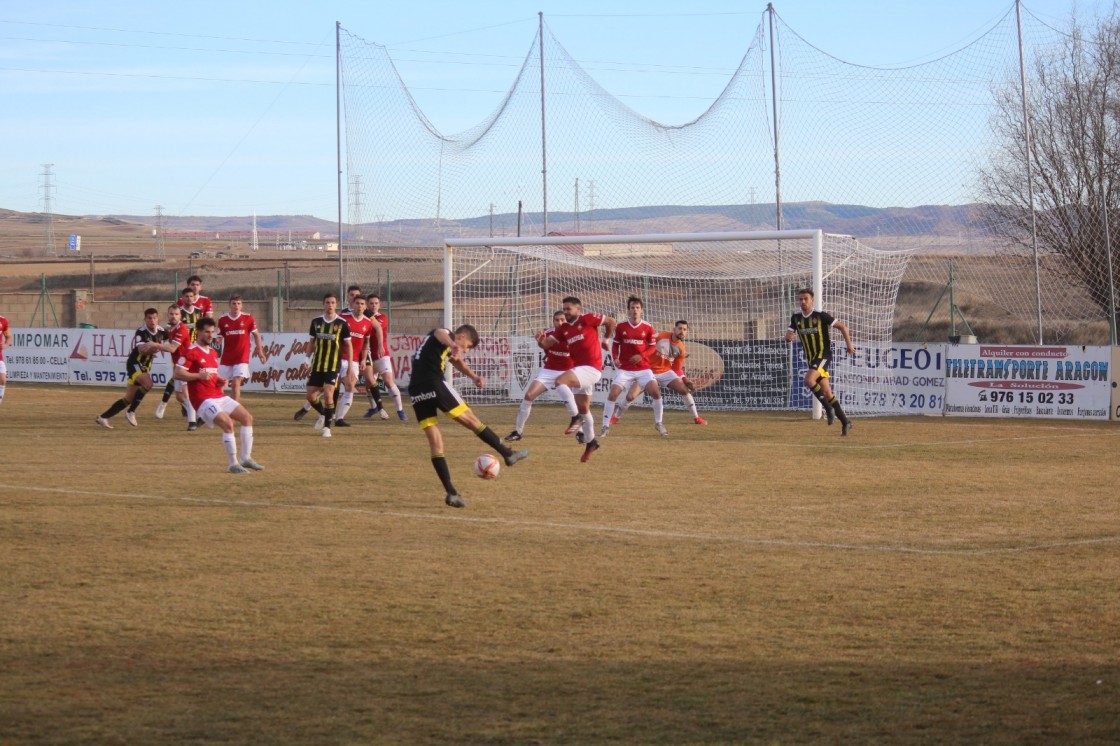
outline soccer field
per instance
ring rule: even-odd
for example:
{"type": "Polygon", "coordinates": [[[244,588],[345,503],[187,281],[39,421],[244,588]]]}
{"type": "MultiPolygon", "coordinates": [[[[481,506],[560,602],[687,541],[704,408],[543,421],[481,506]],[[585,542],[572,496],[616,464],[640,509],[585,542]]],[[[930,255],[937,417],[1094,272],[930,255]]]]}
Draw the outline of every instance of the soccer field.
{"type": "MultiPolygon", "coordinates": [[[[560,407],[537,405],[521,443],[532,455],[491,482],[472,477],[469,465],[487,447],[453,422],[443,425],[451,471],[468,508],[448,509],[416,423],[360,419],[328,440],[292,417],[298,397],[247,396],[256,420],[255,456],[265,472],[227,475],[217,430],[188,433],[178,414],[154,420],[155,393],[140,408],[138,429],[118,415],[110,432],[92,421],[121,390],[11,385],[0,411],[0,738],[6,743],[602,743],[882,742],[1113,743],[1120,741],[1120,430],[1107,423],[925,418],[860,419],[849,436],[800,414],[710,414],[703,428],[678,411],[665,414],[671,438],[658,437],[648,410],[631,410],[585,465],[560,407]]],[[[484,407],[476,412],[502,436],[511,429],[516,407],[484,407]]]]}

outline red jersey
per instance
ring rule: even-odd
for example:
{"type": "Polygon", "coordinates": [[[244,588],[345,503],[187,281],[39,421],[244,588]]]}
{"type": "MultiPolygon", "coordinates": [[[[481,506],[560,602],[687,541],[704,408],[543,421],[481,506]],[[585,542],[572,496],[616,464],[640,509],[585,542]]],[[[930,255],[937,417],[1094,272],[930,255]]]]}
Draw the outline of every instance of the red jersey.
{"type": "MultiPolygon", "coordinates": [[[[194,307],[200,311],[202,316],[211,316],[213,308],[212,302],[209,297],[199,295],[195,302],[194,307]]],[[[182,298],[177,301],[177,305],[181,308],[185,307],[182,298]]]]}
{"type": "Polygon", "coordinates": [[[375,334],[371,334],[370,339],[371,358],[375,360],[389,355],[388,349],[389,331],[389,321],[388,316],[382,313],[378,313],[370,317],[370,318],[381,326],[382,330],[383,345],[379,344],[375,334]]]}
{"type": "Polygon", "coordinates": [[[342,348],[342,359],[350,361],[361,361],[365,359],[363,353],[366,344],[372,344],[372,338],[374,321],[363,316],[355,316],[351,313],[341,317],[349,324],[351,344],[351,355],[347,356],[345,347],[342,348]]]}
{"type": "Polygon", "coordinates": [[[601,371],[603,365],[598,328],[605,317],[601,314],[587,313],[577,318],[575,322],[565,323],[555,328],[550,336],[560,342],[567,344],[570,356],[572,367],[585,366],[591,366],[601,371]]]}
{"type": "MultiPolygon", "coordinates": [[[[5,332],[9,330],[10,326],[8,320],[4,317],[0,315],[0,337],[2,337],[5,332]]],[[[3,349],[0,345],[0,361],[4,360],[3,359],[3,349]]]]}
{"type": "Polygon", "coordinates": [[[209,347],[204,348],[196,344],[192,344],[185,353],[181,352],[177,358],[176,366],[181,367],[192,373],[208,370],[214,375],[208,380],[187,381],[188,394],[192,405],[197,411],[207,399],[220,398],[225,395],[219,383],[218,374],[219,357],[217,351],[209,347]]]}
{"type": "Polygon", "coordinates": [[[220,361],[222,365],[231,365],[248,363],[251,355],[251,347],[250,338],[257,327],[253,316],[244,312],[235,317],[225,314],[219,318],[216,324],[218,332],[222,339],[220,361]]]}
{"type": "MultiPolygon", "coordinates": [[[[543,368],[547,370],[564,371],[571,369],[573,365],[567,342],[559,342],[544,351],[545,357],[543,368]]],[[[545,336],[554,336],[555,328],[545,330],[545,336]]]]}
{"type": "Polygon", "coordinates": [[[657,333],[648,322],[641,321],[636,325],[625,319],[617,324],[615,332],[614,343],[617,347],[615,354],[615,362],[619,369],[630,371],[646,370],[650,368],[648,357],[650,352],[656,343],[656,337],[657,333]],[[642,358],[636,363],[630,360],[636,354],[642,358]]]}
{"type": "Polygon", "coordinates": [[[166,329],[168,337],[168,343],[174,344],[178,343],[178,348],[171,354],[172,362],[178,359],[179,355],[183,353],[190,347],[192,340],[192,330],[184,324],[181,323],[166,329]]]}

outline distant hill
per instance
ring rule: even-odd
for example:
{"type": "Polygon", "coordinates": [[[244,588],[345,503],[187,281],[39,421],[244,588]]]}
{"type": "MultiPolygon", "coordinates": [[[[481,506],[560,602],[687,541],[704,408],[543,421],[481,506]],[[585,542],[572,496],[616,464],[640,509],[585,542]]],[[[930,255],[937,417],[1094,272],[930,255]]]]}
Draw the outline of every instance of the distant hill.
{"type": "MultiPolygon", "coordinates": [[[[858,205],[805,202],[783,204],[783,227],[790,229],[820,228],[831,233],[859,236],[958,236],[966,231],[982,236],[984,232],[977,218],[984,213],[982,205],[949,205],[879,208],[858,205]]],[[[550,211],[548,218],[550,231],[596,230],[613,233],[773,230],[775,221],[773,204],[743,205],[685,206],[672,205],[593,210],[584,212],[550,211]]],[[[450,220],[416,219],[366,223],[355,229],[368,241],[437,243],[443,237],[461,233],[467,235],[515,235],[519,217],[514,212],[450,220]]],[[[253,230],[253,216],[163,216],[163,224],[168,231],[245,232],[253,230]]],[[[259,231],[319,232],[323,238],[338,236],[338,223],[308,215],[258,215],[255,222],[259,231]]],[[[124,224],[153,228],[157,218],[145,215],[54,216],[55,221],[78,221],[103,225],[124,224]]],[[[41,213],[21,213],[0,209],[0,223],[24,222],[42,223],[41,213]]],[[[535,233],[544,224],[540,212],[521,215],[521,224],[526,235],[535,233]]]]}

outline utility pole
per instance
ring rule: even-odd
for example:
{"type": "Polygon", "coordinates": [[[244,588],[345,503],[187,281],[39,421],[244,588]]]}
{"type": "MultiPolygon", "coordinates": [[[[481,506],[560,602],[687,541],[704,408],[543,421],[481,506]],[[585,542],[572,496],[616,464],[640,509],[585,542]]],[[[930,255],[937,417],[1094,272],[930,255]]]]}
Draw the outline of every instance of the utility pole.
{"type": "Polygon", "coordinates": [[[52,204],[51,199],[54,187],[51,181],[53,175],[51,171],[53,164],[42,164],[43,168],[41,185],[45,233],[45,242],[44,246],[45,256],[56,256],[52,204]]]}
{"type": "Polygon", "coordinates": [[[576,176],[574,190],[574,203],[575,225],[575,229],[578,233],[580,230],[580,189],[579,178],[576,176]]]}
{"type": "Polygon", "coordinates": [[[362,200],[361,175],[351,175],[349,183],[349,215],[352,233],[351,237],[351,243],[360,238],[359,234],[361,229],[362,217],[362,200]]]}
{"type": "Polygon", "coordinates": [[[596,208],[595,209],[596,201],[596,182],[592,179],[589,183],[589,212],[593,212],[596,208]]]}
{"type": "Polygon", "coordinates": [[[156,255],[158,259],[165,259],[164,227],[163,220],[162,205],[156,205],[154,208],[156,215],[156,227],[154,230],[154,234],[156,241],[156,255]]]}

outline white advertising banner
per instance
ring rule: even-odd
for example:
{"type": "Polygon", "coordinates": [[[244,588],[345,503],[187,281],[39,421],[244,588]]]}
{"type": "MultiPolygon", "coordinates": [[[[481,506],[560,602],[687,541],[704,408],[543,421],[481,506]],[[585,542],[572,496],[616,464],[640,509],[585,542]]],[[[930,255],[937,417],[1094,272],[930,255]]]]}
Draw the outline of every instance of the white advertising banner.
{"type": "Polygon", "coordinates": [[[945,352],[946,400],[946,415],[1075,419],[1109,419],[1111,398],[1111,348],[1105,347],[1057,346],[969,345],[949,345],[945,352]]]}
{"type": "MultiPolygon", "coordinates": [[[[945,397],[945,352],[948,344],[894,343],[889,351],[889,355],[882,354],[878,348],[866,348],[856,343],[856,356],[845,359],[845,372],[837,378],[836,387],[843,397],[846,383],[863,383],[874,389],[863,392],[864,401],[854,403],[863,408],[876,408],[887,414],[926,415],[942,415],[945,397]]],[[[803,387],[799,377],[795,384],[803,387]]]]}

